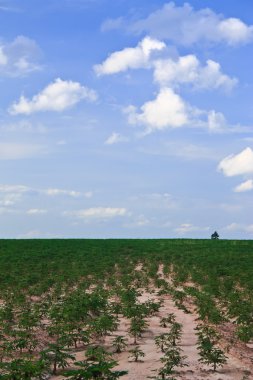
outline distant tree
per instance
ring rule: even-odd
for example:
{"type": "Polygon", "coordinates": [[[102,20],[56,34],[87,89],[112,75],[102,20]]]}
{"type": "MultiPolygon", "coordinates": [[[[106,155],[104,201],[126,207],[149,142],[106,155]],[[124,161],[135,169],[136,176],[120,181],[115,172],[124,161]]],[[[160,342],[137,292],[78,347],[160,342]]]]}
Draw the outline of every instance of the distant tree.
{"type": "Polygon", "coordinates": [[[219,238],[219,235],[216,230],[211,236],[211,239],[216,240],[220,239],[219,238]]]}

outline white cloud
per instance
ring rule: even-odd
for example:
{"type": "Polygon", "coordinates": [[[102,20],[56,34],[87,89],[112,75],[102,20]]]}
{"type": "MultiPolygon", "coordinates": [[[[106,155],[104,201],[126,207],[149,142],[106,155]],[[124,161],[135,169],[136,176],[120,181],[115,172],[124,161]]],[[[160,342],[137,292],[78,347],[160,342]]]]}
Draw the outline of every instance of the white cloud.
{"type": "Polygon", "coordinates": [[[7,65],[8,61],[8,58],[5,54],[3,50],[3,48],[4,47],[0,46],[0,66],[2,66],[7,65]]]}
{"type": "Polygon", "coordinates": [[[127,142],[128,140],[128,138],[119,134],[120,133],[113,132],[107,139],[105,142],[106,145],[111,145],[116,144],[122,142],[127,142]]]}
{"type": "Polygon", "coordinates": [[[16,193],[24,193],[31,190],[30,189],[30,188],[26,186],[22,185],[12,185],[0,184],[0,192],[5,193],[11,193],[9,192],[16,193]]]}
{"type": "Polygon", "coordinates": [[[242,229],[242,225],[234,222],[230,224],[225,227],[224,226],[224,230],[229,231],[237,231],[242,229]]]}
{"type": "Polygon", "coordinates": [[[251,233],[253,233],[253,224],[246,226],[246,232],[251,233]]]}
{"type": "Polygon", "coordinates": [[[51,83],[40,92],[36,95],[30,100],[25,97],[26,96],[21,96],[18,102],[13,104],[9,109],[9,112],[14,115],[19,114],[24,114],[28,115],[35,112],[49,111],[53,111],[60,112],[75,105],[77,103],[84,99],[91,101],[96,101],[96,92],[81,85],[80,83],[71,81],[65,81],[58,78],[52,83],[51,83]]]}
{"type": "Polygon", "coordinates": [[[192,84],[197,89],[213,89],[223,88],[229,91],[236,85],[237,81],[235,78],[231,78],[221,72],[220,64],[212,60],[207,60],[206,65],[202,67],[200,62],[195,55],[188,55],[177,58],[177,60],[169,59],[158,60],[154,61],[154,80],[163,86],[168,85],[172,86],[179,84],[192,84]]]}
{"type": "Polygon", "coordinates": [[[252,149],[248,147],[238,154],[236,155],[230,155],[222,160],[219,164],[218,169],[218,170],[222,171],[224,175],[229,177],[232,176],[249,174],[253,173],[253,153],[252,149]]]}
{"type": "Polygon", "coordinates": [[[175,93],[172,89],[168,88],[162,88],[159,93],[155,99],[147,102],[141,106],[139,113],[136,108],[137,107],[132,106],[128,107],[125,111],[128,115],[128,119],[130,124],[141,124],[147,126],[147,132],[150,132],[154,130],[162,130],[166,128],[176,128],[184,126],[189,123],[189,116],[188,107],[180,96],[175,93]]]}
{"type": "Polygon", "coordinates": [[[142,214],[140,214],[132,221],[124,224],[124,227],[127,228],[141,228],[146,226],[150,226],[152,221],[148,218],[142,214]]]}
{"type": "Polygon", "coordinates": [[[29,215],[42,215],[47,213],[47,210],[43,209],[38,209],[35,208],[27,210],[26,214],[27,213],[29,215]]]}
{"type": "Polygon", "coordinates": [[[21,201],[24,194],[28,193],[33,191],[30,187],[22,185],[12,185],[0,184],[0,206],[6,207],[13,206],[17,203],[21,201]]]}
{"type": "Polygon", "coordinates": [[[26,233],[18,235],[17,239],[36,239],[40,237],[43,237],[43,234],[38,230],[31,230],[26,233]]]}
{"type": "Polygon", "coordinates": [[[6,123],[0,125],[0,131],[6,132],[9,133],[9,132],[17,134],[20,133],[24,134],[25,133],[44,134],[47,132],[47,128],[42,124],[39,122],[35,123],[28,120],[18,120],[18,121],[6,123]]]}
{"type": "Polygon", "coordinates": [[[16,212],[12,209],[5,207],[0,207],[0,215],[7,214],[11,214],[16,212]]]}
{"type": "Polygon", "coordinates": [[[155,51],[160,51],[165,48],[165,44],[162,42],[152,38],[146,36],[135,48],[126,48],[122,50],[113,53],[101,64],[93,66],[97,75],[105,75],[118,73],[130,69],[136,69],[146,67],[148,66],[151,54],[155,51]]]}
{"type": "Polygon", "coordinates": [[[5,5],[0,5],[0,11],[7,12],[20,12],[20,9],[12,7],[5,5]]]}
{"type": "Polygon", "coordinates": [[[218,14],[207,8],[196,11],[187,3],[182,6],[177,6],[172,2],[166,4],[161,8],[150,14],[147,18],[132,22],[125,23],[125,27],[129,30],[135,33],[148,33],[156,38],[167,39],[175,43],[187,46],[200,42],[223,43],[230,45],[236,45],[248,43],[253,40],[253,25],[249,26],[239,19],[235,18],[225,18],[222,15],[218,14]]]}
{"type": "Polygon", "coordinates": [[[245,192],[253,190],[253,180],[251,179],[249,180],[247,180],[239,185],[235,187],[234,192],[245,192]]]}
{"type": "Polygon", "coordinates": [[[242,43],[246,43],[252,41],[253,31],[253,26],[248,26],[239,19],[237,18],[231,18],[221,21],[218,25],[218,30],[221,37],[231,45],[239,44],[242,43]]]}
{"type": "Polygon", "coordinates": [[[92,198],[93,196],[93,192],[92,191],[88,191],[84,193],[84,196],[87,198],[92,198]]]}
{"type": "Polygon", "coordinates": [[[155,210],[170,210],[178,208],[179,205],[178,200],[174,199],[171,194],[167,193],[152,193],[148,194],[141,194],[137,196],[131,197],[130,200],[135,202],[137,207],[141,207],[143,209],[150,209],[153,214],[154,209],[155,210]]]}
{"type": "Polygon", "coordinates": [[[54,188],[50,188],[43,191],[46,195],[51,196],[66,195],[72,197],[80,197],[82,194],[83,193],[71,190],[66,190],[54,188]]]}
{"type": "Polygon", "coordinates": [[[122,208],[102,207],[93,207],[95,208],[90,208],[82,210],[80,210],[72,212],[66,212],[63,214],[74,216],[78,218],[85,219],[93,218],[98,219],[110,219],[116,217],[122,216],[126,216],[129,214],[126,208],[122,208]]]}
{"type": "Polygon", "coordinates": [[[160,145],[157,144],[155,147],[142,147],[138,149],[139,152],[150,155],[161,156],[168,156],[177,157],[186,160],[212,160],[217,161],[217,157],[221,154],[217,151],[213,150],[206,146],[192,144],[188,142],[178,141],[170,141],[160,145]]]}
{"type": "Polygon", "coordinates": [[[30,187],[22,185],[12,185],[0,184],[0,195],[3,194],[0,204],[4,205],[10,205],[16,203],[20,198],[23,194],[32,193],[30,194],[42,195],[50,197],[65,196],[73,198],[80,198],[84,197],[86,198],[90,198],[94,195],[92,191],[82,192],[71,190],[53,188],[41,189],[30,187]]]}
{"type": "Polygon", "coordinates": [[[211,228],[207,227],[201,227],[195,226],[189,223],[185,223],[183,224],[182,224],[178,227],[174,229],[175,232],[181,235],[186,234],[190,232],[199,231],[207,231],[211,228]]]}
{"type": "Polygon", "coordinates": [[[69,190],[54,188],[49,188],[45,190],[42,190],[40,191],[46,195],[54,197],[55,196],[67,196],[75,198],[83,197],[87,198],[91,198],[93,196],[93,192],[92,191],[82,192],[84,193],[77,191],[73,190],[69,190]]]}
{"type": "Polygon", "coordinates": [[[8,76],[13,77],[22,76],[30,73],[34,71],[41,70],[42,68],[38,63],[41,53],[40,49],[34,40],[23,36],[18,36],[12,42],[8,43],[3,43],[0,47],[0,76],[8,76]]]}
{"type": "Polygon", "coordinates": [[[137,227],[141,227],[146,226],[150,224],[150,220],[146,217],[143,215],[139,215],[136,220],[135,222],[135,226],[137,227]]]}
{"type": "Polygon", "coordinates": [[[160,152],[160,154],[182,158],[188,160],[217,160],[218,151],[212,151],[209,147],[205,146],[197,145],[186,142],[169,142],[165,144],[165,149],[163,153],[160,152]]]}
{"type": "Polygon", "coordinates": [[[21,194],[19,193],[10,193],[8,194],[4,194],[0,199],[0,206],[6,207],[11,206],[12,206],[20,200],[21,196],[21,194]]]}
{"type": "Polygon", "coordinates": [[[242,231],[248,233],[253,233],[253,224],[249,225],[236,223],[233,222],[225,227],[224,228],[225,231],[234,232],[242,231]]]}
{"type": "Polygon", "coordinates": [[[25,143],[16,143],[0,142],[0,160],[13,160],[24,159],[33,157],[43,155],[47,153],[47,151],[45,147],[41,145],[25,143]]]}
{"type": "Polygon", "coordinates": [[[184,99],[171,88],[167,87],[160,88],[160,90],[156,98],[143,104],[139,109],[132,105],[129,106],[124,109],[124,113],[127,114],[129,124],[136,125],[142,125],[146,127],[144,134],[150,133],[156,130],[162,130],[170,128],[190,127],[195,128],[203,128],[207,129],[211,132],[215,133],[234,132],[238,131],[239,125],[231,128],[223,114],[212,110],[210,111],[202,110],[192,106],[184,101],[184,99]]]}
{"type": "Polygon", "coordinates": [[[207,113],[207,125],[210,132],[221,132],[225,130],[228,130],[228,126],[229,128],[227,121],[225,117],[222,113],[212,110],[207,113]]]}
{"type": "Polygon", "coordinates": [[[222,204],[218,205],[221,209],[223,211],[228,212],[226,213],[231,213],[233,214],[241,212],[243,209],[243,208],[242,204],[228,203],[220,203],[222,204]]]}
{"type": "Polygon", "coordinates": [[[105,20],[101,26],[101,31],[103,32],[112,30],[117,29],[123,25],[124,21],[122,17],[120,17],[116,19],[109,19],[105,20]]]}

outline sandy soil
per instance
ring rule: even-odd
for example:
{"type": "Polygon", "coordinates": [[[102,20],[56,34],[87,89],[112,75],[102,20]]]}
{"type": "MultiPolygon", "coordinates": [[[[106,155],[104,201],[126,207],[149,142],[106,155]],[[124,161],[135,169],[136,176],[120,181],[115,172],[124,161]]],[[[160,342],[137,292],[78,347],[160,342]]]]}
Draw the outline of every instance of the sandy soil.
{"type": "MultiPolygon", "coordinates": [[[[187,314],[176,307],[170,296],[158,296],[157,293],[151,294],[144,292],[140,298],[141,301],[152,299],[156,301],[163,299],[164,303],[157,314],[147,319],[149,326],[147,330],[139,340],[138,345],[145,354],[145,356],[142,361],[137,363],[130,361],[128,351],[134,347],[133,342],[133,338],[129,336],[127,331],[129,326],[129,321],[124,318],[120,318],[120,323],[119,328],[115,334],[105,338],[105,346],[111,350],[111,342],[116,335],[124,335],[128,340],[128,346],[126,351],[119,354],[115,354],[115,359],[120,364],[114,368],[128,370],[128,374],[122,377],[122,379],[135,380],[147,379],[151,376],[156,376],[155,370],[161,367],[160,359],[162,354],[155,345],[154,341],[154,337],[162,333],[166,332],[166,328],[159,327],[159,322],[161,317],[165,316],[169,313],[175,313],[177,322],[183,323],[183,333],[180,346],[183,351],[182,354],[187,356],[186,362],[188,365],[187,367],[179,368],[175,375],[176,379],[189,380],[243,380],[246,371],[250,371],[250,368],[244,365],[243,362],[227,353],[228,361],[226,365],[215,373],[208,367],[199,363],[199,357],[196,346],[197,338],[194,330],[197,324],[196,320],[197,316],[193,314],[187,314]]],[[[77,361],[84,359],[84,351],[75,352],[77,361]]],[[[58,380],[63,379],[63,376],[52,376],[51,380],[58,380]]],[[[162,278],[163,275],[161,266],[159,272],[162,278]]],[[[253,372],[247,379],[253,379],[253,372]]],[[[138,266],[137,270],[141,270],[141,266],[138,266]]]]}

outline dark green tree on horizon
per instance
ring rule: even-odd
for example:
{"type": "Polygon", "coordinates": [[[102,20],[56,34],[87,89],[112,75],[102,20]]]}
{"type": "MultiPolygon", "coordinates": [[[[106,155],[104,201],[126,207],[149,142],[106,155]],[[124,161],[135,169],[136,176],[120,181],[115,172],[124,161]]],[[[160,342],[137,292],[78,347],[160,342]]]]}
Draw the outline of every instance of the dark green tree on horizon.
{"type": "Polygon", "coordinates": [[[211,239],[216,240],[220,239],[219,238],[219,235],[217,231],[216,231],[211,235],[211,239]]]}

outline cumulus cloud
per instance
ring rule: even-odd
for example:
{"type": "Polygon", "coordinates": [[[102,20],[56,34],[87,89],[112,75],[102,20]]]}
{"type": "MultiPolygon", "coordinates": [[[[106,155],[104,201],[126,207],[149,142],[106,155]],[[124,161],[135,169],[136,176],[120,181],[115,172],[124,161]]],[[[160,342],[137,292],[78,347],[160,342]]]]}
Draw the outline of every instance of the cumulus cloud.
{"type": "Polygon", "coordinates": [[[128,119],[130,124],[141,124],[147,126],[147,132],[150,132],[154,130],[162,130],[166,128],[176,128],[181,127],[189,123],[189,116],[188,107],[181,97],[177,94],[170,88],[162,88],[155,99],[147,102],[142,105],[139,113],[136,107],[132,106],[128,107],[125,111],[128,115],[128,119]]]}
{"type": "Polygon", "coordinates": [[[245,192],[253,190],[253,180],[251,179],[249,180],[247,180],[239,185],[235,187],[234,192],[245,192]]]}
{"type": "Polygon", "coordinates": [[[82,100],[95,101],[97,97],[95,91],[81,85],[80,83],[71,81],[65,81],[59,78],[52,82],[39,93],[37,95],[33,96],[31,100],[27,99],[25,96],[21,96],[18,102],[13,104],[10,108],[9,112],[14,115],[19,114],[24,114],[28,115],[34,113],[34,112],[51,111],[61,112],[62,111],[73,106],[82,100]]]}
{"type": "Polygon", "coordinates": [[[156,60],[154,63],[154,80],[163,86],[168,85],[173,86],[179,84],[191,84],[198,89],[215,89],[222,88],[229,91],[237,84],[237,80],[222,73],[220,64],[212,60],[207,60],[206,65],[202,66],[200,62],[195,55],[187,55],[178,58],[177,60],[170,59],[156,60]]]}
{"type": "Polygon", "coordinates": [[[113,52],[102,64],[95,65],[94,69],[97,75],[104,75],[113,74],[125,71],[129,69],[136,69],[146,67],[148,66],[151,55],[154,51],[160,51],[165,48],[165,44],[159,40],[148,37],[145,37],[136,47],[132,48],[126,48],[120,51],[113,52]]]}
{"type": "Polygon", "coordinates": [[[238,130],[238,127],[231,129],[226,119],[222,113],[212,110],[210,111],[199,109],[190,105],[172,88],[166,87],[162,87],[154,100],[148,101],[142,105],[139,109],[132,105],[129,106],[124,109],[124,113],[128,116],[128,123],[134,125],[143,125],[145,128],[145,134],[160,130],[171,128],[189,127],[207,129],[212,133],[219,133],[230,132],[238,130]]]}
{"type": "Polygon", "coordinates": [[[128,138],[119,134],[119,133],[114,132],[106,139],[105,144],[107,145],[111,145],[116,144],[122,142],[127,142],[128,140],[128,138]]]}
{"type": "Polygon", "coordinates": [[[226,157],[220,162],[218,166],[218,170],[223,172],[224,175],[229,177],[232,176],[249,174],[253,173],[253,152],[251,148],[248,147],[238,154],[234,155],[230,155],[226,157]]]}
{"type": "Polygon", "coordinates": [[[125,23],[125,27],[129,30],[135,33],[149,33],[150,35],[160,39],[167,39],[175,43],[188,46],[201,42],[224,43],[233,46],[250,42],[253,38],[253,26],[246,24],[238,18],[224,18],[223,15],[217,14],[208,8],[199,10],[195,10],[187,2],[182,6],[177,6],[172,2],[163,5],[163,7],[152,13],[147,17],[134,22],[125,23]]]}
{"type": "Polygon", "coordinates": [[[41,54],[40,49],[35,41],[31,39],[24,36],[18,36],[12,42],[8,43],[2,43],[0,46],[0,76],[10,76],[14,77],[21,76],[28,74],[34,71],[41,70],[42,68],[38,62],[40,58],[41,54]]]}
{"type": "Polygon", "coordinates": [[[65,212],[65,215],[68,215],[83,219],[87,219],[91,218],[98,219],[110,219],[116,217],[126,216],[129,214],[126,208],[122,208],[104,207],[92,207],[94,208],[83,209],[85,210],[80,210],[72,212],[65,212]]]}

